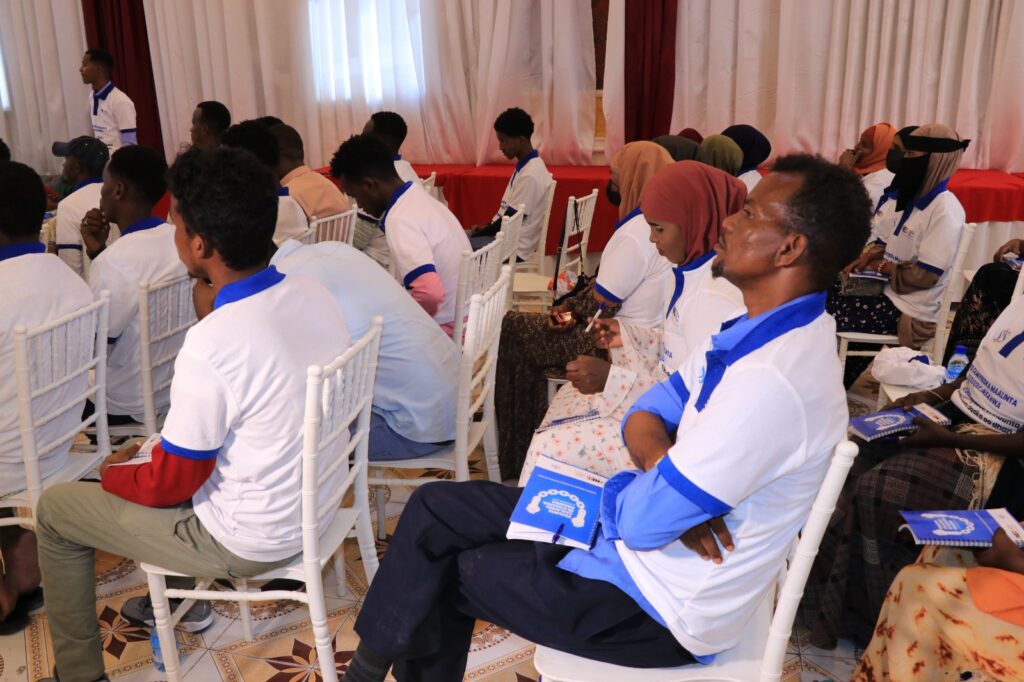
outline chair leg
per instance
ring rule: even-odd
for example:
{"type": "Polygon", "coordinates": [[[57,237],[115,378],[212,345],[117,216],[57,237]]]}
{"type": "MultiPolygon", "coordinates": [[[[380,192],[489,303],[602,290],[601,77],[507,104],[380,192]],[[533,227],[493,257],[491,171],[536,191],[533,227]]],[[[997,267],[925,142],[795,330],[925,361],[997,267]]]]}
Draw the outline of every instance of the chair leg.
{"type": "Polygon", "coordinates": [[[319,565],[311,569],[307,567],[306,589],[311,622],[320,670],[324,682],[338,682],[331,632],[328,628],[326,606],[324,596],[322,577],[319,572],[319,565]],[[316,570],[315,577],[309,574],[316,570]]]}
{"type": "Polygon", "coordinates": [[[848,351],[848,342],[845,338],[839,337],[839,345],[838,352],[841,365],[841,369],[845,372],[845,367],[848,351]]]}
{"type": "Polygon", "coordinates": [[[166,585],[164,576],[157,574],[147,574],[147,580],[152,604],[154,611],[154,618],[164,666],[168,682],[181,682],[181,673],[179,667],[179,657],[174,629],[171,620],[169,605],[165,592],[166,585]]]}
{"type": "Polygon", "coordinates": [[[483,436],[483,441],[485,461],[487,469],[488,479],[493,482],[500,483],[501,481],[497,441],[496,424],[492,409],[492,413],[485,428],[483,436]]]}
{"type": "Polygon", "coordinates": [[[547,379],[547,396],[548,406],[552,403],[559,387],[560,386],[550,379],[547,379]]]}
{"type": "Polygon", "coordinates": [[[384,493],[383,486],[378,486],[375,491],[375,502],[377,522],[377,538],[384,541],[387,537],[386,520],[386,515],[384,493]]]}
{"type": "MultiPolygon", "coordinates": [[[[344,550],[342,546],[333,558],[333,562],[334,566],[336,583],[339,598],[348,598],[349,592],[346,580],[346,569],[344,557],[344,550]]],[[[372,528],[371,530],[371,538],[372,536],[372,528]]]]}
{"type": "MultiPolygon", "coordinates": [[[[368,500],[359,510],[356,522],[356,532],[367,583],[369,587],[378,569],[379,565],[369,515],[368,500]]],[[[343,572],[339,577],[340,582],[345,580],[343,572]]]]}
{"type": "MultiPolygon", "coordinates": [[[[239,601],[239,610],[243,633],[243,637],[245,641],[250,642],[254,640],[252,625],[251,607],[249,601],[239,601]]],[[[235,582],[235,587],[237,591],[244,593],[249,592],[247,579],[241,579],[235,582]]]]}

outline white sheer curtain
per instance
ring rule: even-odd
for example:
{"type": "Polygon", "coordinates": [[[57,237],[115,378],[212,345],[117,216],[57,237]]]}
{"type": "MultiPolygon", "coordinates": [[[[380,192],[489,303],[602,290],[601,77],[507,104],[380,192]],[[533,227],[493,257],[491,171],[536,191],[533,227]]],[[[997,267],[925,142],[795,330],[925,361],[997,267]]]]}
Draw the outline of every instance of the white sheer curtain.
{"type": "Polygon", "coordinates": [[[78,71],[86,45],[80,0],[1,0],[0,5],[0,40],[9,98],[9,109],[0,109],[0,135],[10,147],[13,159],[28,164],[41,173],[55,173],[60,171],[62,160],[53,156],[50,150],[53,141],[65,141],[79,135],[92,134],[87,103],[88,89],[82,83],[78,71]]]}
{"type": "Polygon", "coordinates": [[[496,115],[507,106],[521,105],[533,114],[537,127],[536,139],[549,163],[589,163],[593,145],[595,77],[590,3],[584,0],[178,0],[174,3],[144,0],[165,146],[170,151],[186,143],[190,117],[196,102],[217,98],[229,107],[235,120],[269,114],[278,116],[300,130],[310,165],[326,164],[341,140],[361,130],[371,112],[385,108],[401,113],[410,127],[403,155],[411,161],[470,163],[500,159],[491,126],[496,115]]]}
{"type": "Polygon", "coordinates": [[[613,156],[624,144],[625,114],[625,86],[624,82],[625,40],[625,8],[626,0],[610,0],[607,27],[606,49],[603,80],[602,107],[605,118],[605,132],[604,153],[606,161],[610,163],[613,156]]]}
{"type": "Polygon", "coordinates": [[[1024,170],[1024,96],[1024,3],[1008,0],[729,0],[688,0],[679,3],[675,95],[672,131],[691,125],[707,135],[734,123],[749,123],[761,129],[772,141],[775,154],[793,150],[813,150],[831,158],[854,143],[861,129],[881,120],[899,126],[936,121],[946,123],[973,142],[964,159],[964,166],[1024,170]]]}

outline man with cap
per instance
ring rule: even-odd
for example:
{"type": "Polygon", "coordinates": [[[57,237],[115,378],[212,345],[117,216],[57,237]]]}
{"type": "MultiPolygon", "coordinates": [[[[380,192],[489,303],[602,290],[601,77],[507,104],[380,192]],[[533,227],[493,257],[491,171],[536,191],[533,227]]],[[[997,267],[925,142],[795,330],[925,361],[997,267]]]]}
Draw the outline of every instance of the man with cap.
{"type": "Polygon", "coordinates": [[[127,94],[115,86],[111,79],[111,75],[114,64],[113,56],[107,51],[100,49],[89,49],[83,55],[80,71],[83,83],[91,85],[89,103],[91,120],[94,136],[106,145],[110,153],[123,146],[137,144],[136,113],[134,104],[127,94]]]}
{"type": "MultiPolygon", "coordinates": [[[[55,142],[52,147],[53,155],[65,158],[62,170],[62,180],[73,189],[58,205],[56,213],[56,254],[79,275],[85,276],[85,263],[81,230],[82,221],[89,210],[99,207],[102,172],[109,159],[109,151],[104,143],[92,137],[80,136],[68,142],[55,142]]],[[[111,230],[111,240],[115,238],[115,231],[111,230]]]]}

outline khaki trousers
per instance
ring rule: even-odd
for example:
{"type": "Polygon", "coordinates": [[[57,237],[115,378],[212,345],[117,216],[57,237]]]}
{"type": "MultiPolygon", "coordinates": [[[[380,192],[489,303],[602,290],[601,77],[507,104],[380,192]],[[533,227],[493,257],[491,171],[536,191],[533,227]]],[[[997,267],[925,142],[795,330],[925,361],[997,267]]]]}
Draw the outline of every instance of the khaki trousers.
{"type": "Polygon", "coordinates": [[[96,482],[74,482],[54,486],[43,493],[37,508],[39,558],[45,592],[45,605],[61,682],[93,682],[104,675],[101,640],[96,612],[94,555],[95,549],[160,566],[186,575],[207,578],[242,578],[255,576],[287,563],[290,559],[269,563],[241,559],[226,549],[203,527],[189,503],[173,508],[153,508],[132,503],[105,491],[96,482]]]}

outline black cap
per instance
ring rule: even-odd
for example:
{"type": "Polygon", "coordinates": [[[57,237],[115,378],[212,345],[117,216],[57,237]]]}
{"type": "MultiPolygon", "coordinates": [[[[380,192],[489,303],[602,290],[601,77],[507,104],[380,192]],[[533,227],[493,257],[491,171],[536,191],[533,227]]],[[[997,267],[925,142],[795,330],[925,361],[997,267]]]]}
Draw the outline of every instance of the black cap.
{"type": "Polygon", "coordinates": [[[52,146],[52,152],[55,156],[76,158],[90,168],[104,168],[109,159],[109,150],[103,142],[93,137],[81,136],[67,142],[54,142],[52,146]]]}

